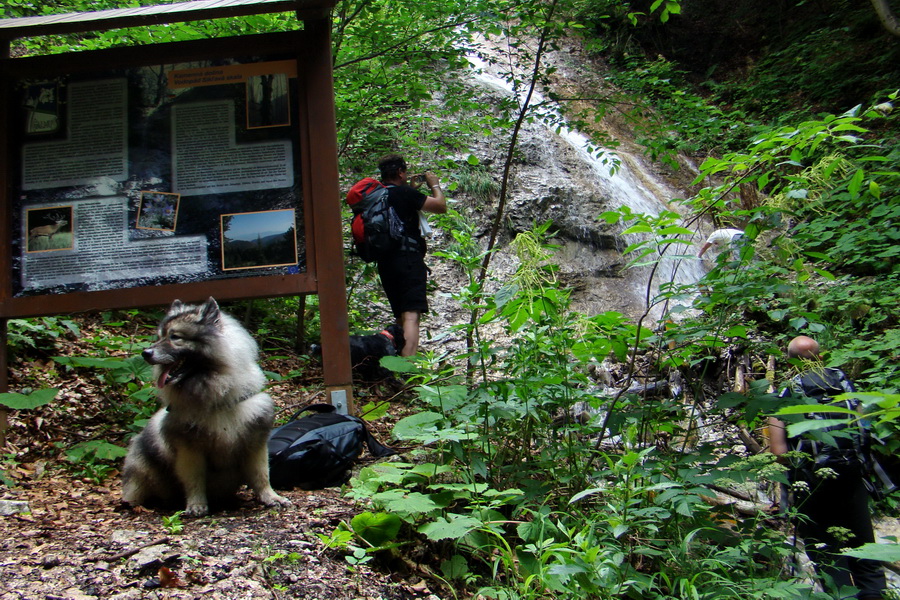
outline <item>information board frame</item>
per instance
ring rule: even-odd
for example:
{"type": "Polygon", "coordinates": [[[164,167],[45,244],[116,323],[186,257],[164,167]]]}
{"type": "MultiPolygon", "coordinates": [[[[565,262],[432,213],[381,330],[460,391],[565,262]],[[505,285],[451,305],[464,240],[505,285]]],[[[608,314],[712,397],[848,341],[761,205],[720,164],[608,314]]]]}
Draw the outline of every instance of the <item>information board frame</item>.
{"type": "MultiPolygon", "coordinates": [[[[317,292],[315,245],[307,243],[301,272],[285,270],[272,274],[246,275],[246,271],[231,277],[208,278],[188,283],[156,283],[108,289],[76,289],[70,292],[17,294],[17,280],[22,278],[15,263],[35,255],[45,259],[51,252],[31,251],[24,244],[23,235],[48,219],[39,217],[33,222],[16,211],[22,210],[68,210],[81,199],[66,204],[56,197],[31,209],[14,197],[9,197],[4,204],[7,227],[0,231],[3,247],[8,253],[3,270],[9,274],[0,293],[0,316],[12,318],[116,308],[125,308],[165,304],[175,297],[198,299],[210,295],[222,300],[267,296],[292,295],[317,292]]],[[[128,73],[146,67],[232,60],[236,39],[224,38],[26,58],[8,61],[0,69],[6,92],[0,103],[0,114],[6,114],[7,132],[24,125],[15,118],[22,110],[13,106],[21,98],[21,81],[75,79],[100,72],[96,65],[103,65],[103,72],[128,73]]],[[[299,62],[305,54],[302,31],[240,37],[240,46],[252,47],[254,56],[297,54],[299,62]]],[[[11,195],[23,191],[16,181],[25,178],[14,170],[22,170],[22,161],[14,154],[30,146],[30,142],[16,144],[17,136],[11,136],[5,145],[7,149],[6,187],[11,195]]],[[[313,215],[314,209],[302,177],[304,146],[299,134],[291,167],[299,170],[300,209],[304,215],[313,215]]],[[[104,197],[84,190],[89,185],[65,186],[67,196],[86,194],[85,200],[98,200],[104,197]]],[[[314,218],[301,219],[303,230],[302,239],[307,241],[315,239],[314,218]]],[[[297,98],[298,119],[301,124],[309,121],[308,104],[304,98],[297,98]]],[[[179,194],[179,189],[167,186],[165,180],[162,186],[150,187],[138,191],[179,194]]],[[[303,68],[297,70],[297,89],[304,89],[303,68]]],[[[65,247],[59,254],[78,255],[65,247]]],[[[38,236],[31,244],[44,241],[38,236]]],[[[306,128],[295,128],[298,134],[306,128]]],[[[64,231],[74,224],[62,226],[64,231]]],[[[124,185],[127,179],[115,182],[124,185]]]]}

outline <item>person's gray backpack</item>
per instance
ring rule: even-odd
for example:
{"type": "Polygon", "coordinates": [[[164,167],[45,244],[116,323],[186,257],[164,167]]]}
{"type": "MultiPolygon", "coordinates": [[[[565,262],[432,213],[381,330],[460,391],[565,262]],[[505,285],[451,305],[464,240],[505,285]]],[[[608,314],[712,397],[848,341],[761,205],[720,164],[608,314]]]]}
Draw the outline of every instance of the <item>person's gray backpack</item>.
{"type": "MultiPolygon", "coordinates": [[[[896,490],[895,486],[878,463],[872,451],[874,437],[869,422],[861,418],[854,419],[844,412],[811,412],[804,415],[806,419],[834,421],[827,426],[813,430],[789,440],[790,447],[810,456],[810,462],[798,466],[798,475],[808,480],[815,471],[822,468],[830,468],[838,472],[856,471],[864,475],[864,480],[869,491],[874,497],[881,497],[896,490]]],[[[854,386],[840,369],[833,368],[812,369],[792,378],[789,387],[782,393],[782,397],[807,398],[814,400],[817,405],[836,406],[857,412],[860,404],[858,399],[835,400],[835,396],[856,391],[854,386]]]]}

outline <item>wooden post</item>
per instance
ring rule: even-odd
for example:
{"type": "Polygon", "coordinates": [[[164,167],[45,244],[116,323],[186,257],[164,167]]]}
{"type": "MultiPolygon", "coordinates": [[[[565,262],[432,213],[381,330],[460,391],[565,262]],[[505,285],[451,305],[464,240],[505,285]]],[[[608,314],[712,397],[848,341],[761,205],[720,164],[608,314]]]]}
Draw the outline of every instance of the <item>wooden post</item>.
{"type": "MultiPolygon", "coordinates": [[[[6,194],[10,184],[7,171],[7,145],[4,139],[0,136],[0,214],[5,227],[9,227],[11,212],[11,203],[7,201],[6,194]]],[[[0,317],[0,393],[8,393],[8,346],[7,321],[6,317],[0,317]]],[[[8,122],[6,84],[4,80],[0,79],[0,107],[0,127],[5,127],[8,122]]],[[[0,242],[0,272],[7,276],[11,271],[11,265],[10,248],[0,242]]],[[[5,406],[0,406],[0,449],[6,445],[6,432],[8,428],[8,414],[5,406]]],[[[0,45],[0,61],[10,57],[11,45],[10,40],[1,40],[0,45]]],[[[0,306],[6,301],[6,293],[5,286],[0,286],[0,306]]]]}
{"type": "Polygon", "coordinates": [[[306,294],[301,294],[298,299],[297,319],[295,337],[295,351],[302,352],[305,350],[305,329],[306,323],[305,319],[306,303],[307,298],[306,294]]]}
{"type": "Polygon", "coordinates": [[[308,108],[308,134],[306,138],[315,144],[308,153],[309,187],[314,207],[313,223],[315,228],[315,259],[318,287],[322,341],[322,356],[325,388],[330,402],[338,407],[339,412],[355,413],[352,392],[352,378],[349,349],[349,335],[342,232],[337,154],[331,45],[331,23],[327,18],[306,20],[304,33],[308,36],[306,47],[307,82],[316,82],[316,90],[307,90],[308,108]]]}

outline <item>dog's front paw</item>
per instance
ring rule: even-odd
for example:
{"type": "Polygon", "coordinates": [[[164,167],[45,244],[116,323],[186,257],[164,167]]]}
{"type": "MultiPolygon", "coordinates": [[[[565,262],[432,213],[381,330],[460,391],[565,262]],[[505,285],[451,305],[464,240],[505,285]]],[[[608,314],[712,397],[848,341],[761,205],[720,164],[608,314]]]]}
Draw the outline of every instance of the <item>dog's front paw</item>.
{"type": "Polygon", "coordinates": [[[208,505],[204,503],[188,503],[188,504],[183,514],[188,517],[201,517],[206,516],[209,512],[208,505]]]}
{"type": "Polygon", "coordinates": [[[269,507],[277,506],[288,507],[293,505],[292,501],[278,494],[274,490],[270,489],[259,493],[259,499],[262,504],[269,507]]]}

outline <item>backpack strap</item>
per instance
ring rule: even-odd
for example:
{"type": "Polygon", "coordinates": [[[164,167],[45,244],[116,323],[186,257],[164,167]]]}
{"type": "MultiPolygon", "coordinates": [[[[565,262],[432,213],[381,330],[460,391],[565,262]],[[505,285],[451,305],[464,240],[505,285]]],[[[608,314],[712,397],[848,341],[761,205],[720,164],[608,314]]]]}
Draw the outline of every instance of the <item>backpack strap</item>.
{"type": "Polygon", "coordinates": [[[303,412],[310,411],[321,413],[326,413],[333,412],[337,409],[333,405],[325,403],[317,403],[304,406],[300,408],[289,418],[287,422],[295,421],[303,412]]]}
{"type": "MultiPolygon", "coordinates": [[[[408,233],[407,230],[406,224],[399,220],[399,215],[397,215],[398,220],[402,225],[402,233],[397,240],[398,247],[397,250],[401,252],[418,252],[422,249],[419,239],[408,233]]],[[[396,188],[396,184],[388,184],[382,183],[383,187],[388,188],[396,188]]],[[[396,210],[389,202],[388,205],[396,216],[396,210]]]]}
{"type": "Polygon", "coordinates": [[[374,456],[380,458],[395,455],[396,451],[389,447],[384,445],[377,441],[367,428],[365,430],[365,442],[370,453],[374,456]]]}
{"type": "Polygon", "coordinates": [[[346,417],[361,424],[364,432],[366,445],[370,453],[374,456],[380,458],[395,455],[396,451],[389,447],[382,444],[372,435],[364,421],[358,417],[352,416],[346,417]]]}

